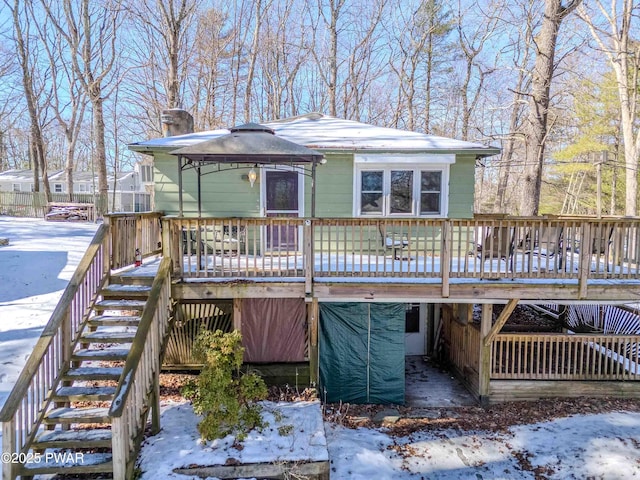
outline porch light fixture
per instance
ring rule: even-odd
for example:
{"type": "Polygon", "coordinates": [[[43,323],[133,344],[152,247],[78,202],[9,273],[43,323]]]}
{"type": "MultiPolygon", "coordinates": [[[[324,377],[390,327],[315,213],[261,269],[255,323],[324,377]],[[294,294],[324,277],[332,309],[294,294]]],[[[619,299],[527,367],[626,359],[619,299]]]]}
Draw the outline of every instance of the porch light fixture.
{"type": "Polygon", "coordinates": [[[257,179],[257,174],[254,168],[252,167],[248,173],[247,177],[249,182],[250,182],[252,189],[257,179]]]}

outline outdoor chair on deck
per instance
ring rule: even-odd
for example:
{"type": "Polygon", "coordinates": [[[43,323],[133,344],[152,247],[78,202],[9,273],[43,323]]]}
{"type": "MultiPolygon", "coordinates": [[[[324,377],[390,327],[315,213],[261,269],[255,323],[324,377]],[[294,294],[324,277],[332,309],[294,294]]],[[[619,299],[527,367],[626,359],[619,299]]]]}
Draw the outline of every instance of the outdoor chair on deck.
{"type": "Polygon", "coordinates": [[[610,246],[612,242],[614,230],[614,227],[599,226],[593,233],[591,249],[591,254],[597,258],[595,259],[596,265],[595,270],[599,270],[598,265],[602,257],[606,266],[606,270],[607,272],[611,271],[612,266],[609,261],[610,246]]]}
{"type": "Polygon", "coordinates": [[[538,268],[551,269],[555,271],[562,270],[565,264],[563,245],[563,227],[559,226],[547,226],[545,225],[534,231],[534,238],[529,240],[530,247],[524,250],[524,255],[526,259],[526,263],[525,267],[530,270],[534,258],[538,260],[538,268]]]}
{"type": "Polygon", "coordinates": [[[403,252],[409,245],[409,240],[406,232],[398,231],[393,230],[386,225],[380,223],[380,232],[384,249],[391,252],[394,259],[399,260],[407,259],[403,252]]]}
{"type": "Polygon", "coordinates": [[[202,239],[203,249],[208,253],[228,253],[233,255],[237,255],[240,249],[241,242],[239,238],[238,232],[229,232],[229,228],[218,225],[212,228],[207,228],[202,231],[202,239]]]}
{"type": "Polygon", "coordinates": [[[513,228],[507,227],[501,227],[487,226],[485,227],[480,227],[477,232],[477,238],[482,240],[477,243],[476,250],[477,256],[482,260],[503,260],[512,271],[513,267],[512,263],[514,233],[513,228]]]}

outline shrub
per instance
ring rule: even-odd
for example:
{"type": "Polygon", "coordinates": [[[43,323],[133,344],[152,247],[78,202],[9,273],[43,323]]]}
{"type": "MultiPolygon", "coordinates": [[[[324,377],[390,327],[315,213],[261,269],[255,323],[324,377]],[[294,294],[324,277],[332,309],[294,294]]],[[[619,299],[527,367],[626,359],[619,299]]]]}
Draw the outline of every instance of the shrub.
{"type": "Polygon", "coordinates": [[[241,343],[241,334],[236,331],[228,333],[219,331],[202,331],[196,339],[194,346],[194,356],[205,365],[195,383],[185,386],[182,392],[184,396],[192,401],[195,412],[204,417],[197,427],[203,440],[211,440],[235,433],[238,440],[243,440],[251,429],[264,427],[261,416],[261,407],[254,402],[267,398],[267,388],[261,377],[254,373],[241,371],[244,349],[241,343]]]}

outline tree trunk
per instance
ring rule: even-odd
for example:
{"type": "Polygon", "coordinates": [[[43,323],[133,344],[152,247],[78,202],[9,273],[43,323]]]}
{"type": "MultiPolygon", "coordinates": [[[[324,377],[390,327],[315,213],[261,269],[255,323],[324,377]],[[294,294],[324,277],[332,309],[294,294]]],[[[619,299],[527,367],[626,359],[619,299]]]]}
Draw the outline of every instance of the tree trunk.
{"type": "Polygon", "coordinates": [[[540,194],[546,142],[548,133],[548,118],[550,99],[550,89],[555,68],[554,62],[558,33],[563,20],[582,0],[570,0],[565,7],[562,0],[545,0],[545,10],[540,30],[535,39],[537,49],[532,81],[532,88],[529,99],[529,110],[525,134],[526,147],[524,175],[523,181],[521,186],[522,192],[520,214],[526,216],[535,216],[539,213],[540,194]]]}
{"type": "Polygon", "coordinates": [[[263,15],[262,0],[255,0],[255,22],[252,43],[250,53],[250,57],[246,82],[246,86],[244,98],[244,121],[249,123],[252,119],[251,112],[252,91],[256,61],[259,53],[258,49],[260,38],[260,34],[263,15]]]}
{"type": "Polygon", "coordinates": [[[97,164],[99,201],[97,211],[101,214],[107,213],[107,201],[108,187],[106,161],[105,128],[103,106],[103,98],[98,94],[91,98],[93,110],[93,135],[95,143],[95,157],[97,164]]]}
{"type": "Polygon", "coordinates": [[[329,58],[330,81],[328,87],[329,104],[330,116],[337,116],[337,94],[338,68],[337,60],[338,50],[338,31],[337,27],[338,19],[340,15],[340,11],[346,0],[330,0],[330,5],[331,15],[329,28],[330,42],[330,60],[329,58]]]}
{"type": "Polygon", "coordinates": [[[579,13],[582,20],[586,22],[601,51],[605,53],[616,76],[620,106],[620,119],[622,135],[624,145],[626,190],[625,197],[625,215],[636,216],[638,212],[638,166],[640,151],[640,128],[634,133],[636,127],[639,89],[638,88],[638,76],[640,68],[640,44],[631,40],[630,34],[633,30],[632,24],[635,18],[633,0],[623,0],[622,5],[622,14],[618,14],[618,9],[620,2],[611,1],[611,11],[607,12],[606,7],[599,1],[595,2],[597,9],[605,16],[611,31],[605,31],[600,22],[594,22],[582,6],[579,13]]]}
{"type": "Polygon", "coordinates": [[[19,63],[21,68],[22,78],[22,82],[27,108],[29,114],[33,164],[34,172],[34,191],[39,191],[39,184],[38,171],[39,169],[42,177],[42,184],[47,202],[51,200],[51,194],[47,174],[47,162],[45,156],[45,152],[44,141],[40,124],[40,119],[39,110],[36,97],[34,90],[33,79],[31,75],[29,59],[31,54],[28,43],[28,39],[29,35],[24,33],[20,22],[19,1],[15,0],[12,11],[15,39],[19,63]]]}

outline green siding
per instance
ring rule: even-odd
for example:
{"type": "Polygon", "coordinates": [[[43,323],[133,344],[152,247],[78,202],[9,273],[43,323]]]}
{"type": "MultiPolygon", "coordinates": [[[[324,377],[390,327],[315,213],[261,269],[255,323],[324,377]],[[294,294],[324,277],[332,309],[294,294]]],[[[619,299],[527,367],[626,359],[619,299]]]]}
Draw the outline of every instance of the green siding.
{"type": "MultiPolygon", "coordinates": [[[[247,169],[233,169],[228,171],[212,173],[202,177],[202,216],[231,217],[235,216],[254,217],[260,216],[260,183],[256,183],[253,188],[241,177],[247,173],[247,169]]],[[[348,218],[353,216],[353,153],[327,154],[327,164],[317,166],[316,191],[316,217],[337,217],[348,218]]],[[[450,166],[448,217],[453,218],[473,218],[473,210],[475,159],[474,155],[458,155],[456,163],[450,166]]],[[[178,177],[178,162],[176,157],[165,153],[155,153],[155,208],[171,216],[179,214],[178,177]]],[[[193,170],[183,172],[183,200],[185,216],[197,216],[197,176],[193,170]]],[[[305,216],[311,216],[311,177],[305,177],[305,216]]]]}
{"type": "MultiPolygon", "coordinates": [[[[335,155],[327,154],[327,164],[317,166],[316,183],[316,217],[344,217],[348,218],[353,216],[353,154],[343,154],[335,155]]],[[[306,214],[310,216],[311,196],[311,184],[309,178],[305,186],[305,200],[306,214]]]]}
{"type": "MultiPolygon", "coordinates": [[[[217,216],[221,217],[234,216],[257,217],[260,213],[260,187],[258,182],[252,188],[247,180],[242,180],[242,175],[247,175],[248,169],[233,169],[228,171],[212,173],[202,176],[201,181],[202,203],[202,216],[217,216]]],[[[175,156],[155,153],[155,199],[156,209],[170,215],[177,215],[179,211],[178,180],[178,161],[175,156]]],[[[183,171],[183,207],[185,216],[198,216],[197,195],[197,176],[194,170],[183,171]]]]}
{"type": "Polygon", "coordinates": [[[475,178],[475,156],[471,155],[456,155],[456,163],[450,166],[449,189],[449,203],[448,218],[473,218],[475,178]]]}

